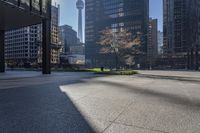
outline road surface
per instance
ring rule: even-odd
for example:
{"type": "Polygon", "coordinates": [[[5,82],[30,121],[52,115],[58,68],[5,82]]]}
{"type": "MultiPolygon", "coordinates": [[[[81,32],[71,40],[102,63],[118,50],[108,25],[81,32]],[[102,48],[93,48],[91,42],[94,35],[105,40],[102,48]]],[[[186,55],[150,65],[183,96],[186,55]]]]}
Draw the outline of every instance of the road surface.
{"type": "Polygon", "coordinates": [[[36,72],[8,72],[4,74],[0,74],[0,132],[5,133],[90,133],[94,132],[109,133],[200,133],[200,74],[197,72],[185,72],[149,71],[140,71],[141,74],[132,76],[111,76],[95,75],[91,73],[56,73],[44,76],[36,72]]]}

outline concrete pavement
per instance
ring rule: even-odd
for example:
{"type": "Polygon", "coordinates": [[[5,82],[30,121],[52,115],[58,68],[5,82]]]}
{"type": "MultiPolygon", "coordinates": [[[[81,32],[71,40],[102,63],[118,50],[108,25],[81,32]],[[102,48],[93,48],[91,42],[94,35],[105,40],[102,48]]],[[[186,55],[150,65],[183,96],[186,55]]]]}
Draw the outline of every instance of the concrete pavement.
{"type": "Polygon", "coordinates": [[[11,133],[36,133],[85,133],[95,132],[114,133],[200,133],[200,83],[197,81],[192,81],[178,80],[177,77],[191,77],[198,81],[199,73],[157,71],[153,73],[150,71],[140,71],[141,75],[127,76],[102,76],[94,75],[91,73],[54,73],[48,76],[37,74],[32,77],[30,75],[26,78],[21,77],[15,79],[0,75],[0,132],[11,133]],[[170,79],[170,75],[176,77],[170,79]],[[155,75],[153,77],[148,75],[155,75]]]}

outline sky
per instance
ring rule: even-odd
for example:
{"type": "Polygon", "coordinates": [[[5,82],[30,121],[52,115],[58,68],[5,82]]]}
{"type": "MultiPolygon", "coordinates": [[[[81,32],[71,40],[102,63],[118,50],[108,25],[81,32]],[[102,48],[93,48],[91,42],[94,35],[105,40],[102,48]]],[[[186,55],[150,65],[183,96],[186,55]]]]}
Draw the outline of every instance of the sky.
{"type": "MultiPolygon", "coordinates": [[[[60,25],[64,25],[65,24],[69,25],[73,27],[73,29],[77,31],[78,23],[78,15],[76,7],[76,0],[52,0],[53,5],[55,5],[55,1],[58,4],[60,4],[60,25]]],[[[164,0],[150,0],[150,17],[159,19],[158,20],[158,27],[161,32],[163,28],[162,24],[163,20],[162,5],[162,1],[164,0]]],[[[83,21],[83,27],[84,25],[84,19],[83,21]]],[[[84,11],[83,14],[84,15],[85,15],[84,11]]]]}

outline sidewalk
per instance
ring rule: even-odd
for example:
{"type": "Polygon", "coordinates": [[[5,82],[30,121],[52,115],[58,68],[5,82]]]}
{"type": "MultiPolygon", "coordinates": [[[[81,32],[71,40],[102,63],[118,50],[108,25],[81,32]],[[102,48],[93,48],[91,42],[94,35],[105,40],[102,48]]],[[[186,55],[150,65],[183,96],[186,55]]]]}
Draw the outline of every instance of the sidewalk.
{"type": "Polygon", "coordinates": [[[146,70],[142,70],[144,71],[139,71],[140,74],[138,76],[142,77],[153,78],[163,79],[176,80],[183,81],[196,82],[200,82],[200,72],[183,71],[166,71],[152,70],[150,71],[146,70]]]}

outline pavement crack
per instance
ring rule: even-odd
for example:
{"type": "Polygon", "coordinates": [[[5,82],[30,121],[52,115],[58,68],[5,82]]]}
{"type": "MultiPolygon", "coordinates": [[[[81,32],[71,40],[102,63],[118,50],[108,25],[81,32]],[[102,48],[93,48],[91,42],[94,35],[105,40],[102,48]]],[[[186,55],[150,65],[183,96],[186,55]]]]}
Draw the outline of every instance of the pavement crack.
{"type": "Polygon", "coordinates": [[[131,127],[141,128],[140,129],[148,130],[156,132],[165,133],[170,133],[168,132],[155,129],[148,128],[136,125],[128,124],[118,122],[114,122],[114,124],[116,124],[120,125],[118,124],[131,127]]]}
{"type": "Polygon", "coordinates": [[[113,121],[109,121],[112,123],[108,125],[102,132],[102,133],[106,131],[113,123],[115,123],[116,120],[128,109],[131,104],[133,104],[134,101],[132,101],[125,107],[124,108],[119,114],[113,121]]]}

